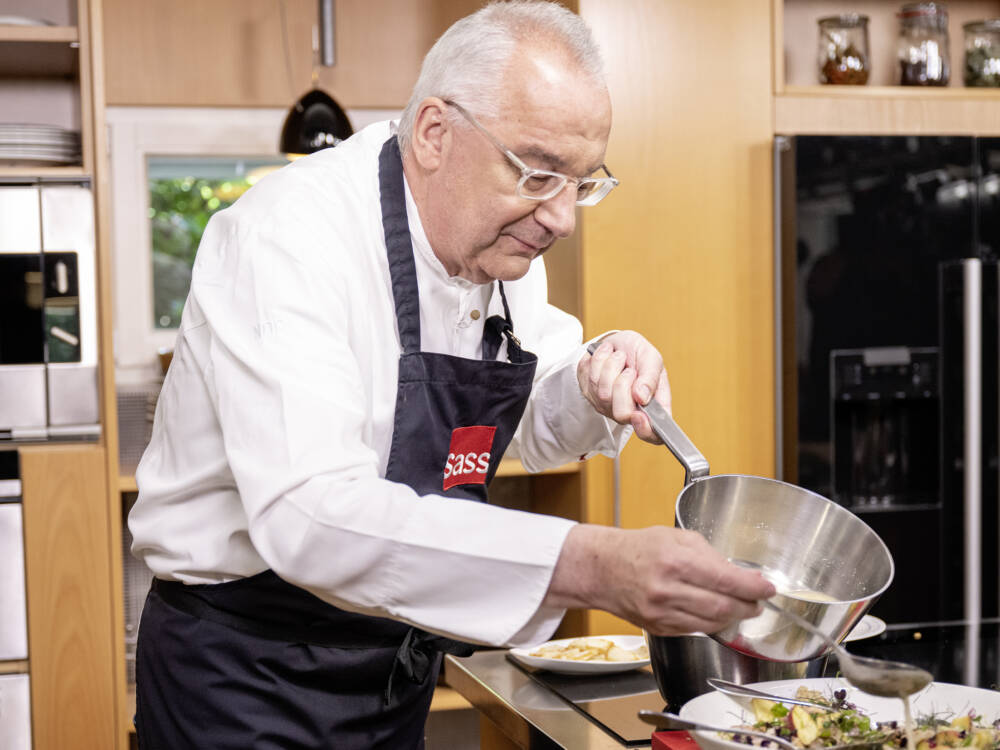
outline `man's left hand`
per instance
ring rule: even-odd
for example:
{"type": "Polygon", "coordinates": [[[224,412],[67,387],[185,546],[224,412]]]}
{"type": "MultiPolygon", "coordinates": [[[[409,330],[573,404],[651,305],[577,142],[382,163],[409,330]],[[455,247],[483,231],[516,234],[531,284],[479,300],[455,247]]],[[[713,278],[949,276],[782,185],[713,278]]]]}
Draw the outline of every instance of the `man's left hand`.
{"type": "Polygon", "coordinates": [[[653,398],[670,411],[671,407],[671,392],[661,353],[641,335],[633,331],[621,331],[603,338],[592,355],[585,354],[578,363],[577,376],[582,393],[598,412],[622,424],[631,424],[640,438],[647,442],[658,444],[662,442],[653,431],[645,414],[638,408],[637,404],[645,405],[653,398]]]}

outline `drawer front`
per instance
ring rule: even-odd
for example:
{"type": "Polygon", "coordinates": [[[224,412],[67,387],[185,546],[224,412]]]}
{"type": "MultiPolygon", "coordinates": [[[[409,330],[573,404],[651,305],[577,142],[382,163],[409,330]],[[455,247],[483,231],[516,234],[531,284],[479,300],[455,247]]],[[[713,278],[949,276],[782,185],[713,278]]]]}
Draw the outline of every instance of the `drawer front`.
{"type": "Polygon", "coordinates": [[[27,674],[0,675],[0,747],[4,750],[32,750],[29,678],[27,674]]]}
{"type": "MultiPolygon", "coordinates": [[[[0,660],[26,659],[28,655],[26,620],[26,611],[22,508],[20,502],[0,502],[0,660]]],[[[0,748],[7,748],[4,744],[0,743],[0,748]]]]}

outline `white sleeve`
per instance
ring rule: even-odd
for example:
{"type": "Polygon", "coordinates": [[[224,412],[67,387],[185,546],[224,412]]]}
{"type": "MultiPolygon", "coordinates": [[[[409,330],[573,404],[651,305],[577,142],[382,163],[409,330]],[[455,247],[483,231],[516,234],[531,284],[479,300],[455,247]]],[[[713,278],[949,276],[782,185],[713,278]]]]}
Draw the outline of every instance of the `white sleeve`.
{"type": "Polygon", "coordinates": [[[515,331],[521,336],[523,345],[538,356],[538,364],[531,396],[513,440],[505,456],[519,459],[527,471],[535,472],[576,461],[584,461],[599,453],[613,458],[620,453],[633,431],[631,426],[619,424],[599,414],[584,397],[577,382],[576,367],[589,342],[582,342],[582,327],[578,319],[547,303],[547,283],[544,266],[539,260],[532,265],[532,271],[518,283],[511,305],[515,331]]]}
{"type": "Polygon", "coordinates": [[[495,645],[521,645],[549,637],[564,611],[540,607],[571,521],[434,496],[418,497],[410,487],[380,478],[376,452],[359,437],[366,433],[364,374],[350,345],[350,329],[365,315],[340,258],[329,258],[320,268],[298,245],[311,241],[302,231],[293,239],[266,225],[250,234],[219,217],[209,226],[211,251],[199,256],[192,293],[204,319],[189,324],[205,327],[199,362],[222,430],[225,454],[246,514],[249,535],[258,554],[279,576],[342,608],[402,620],[451,637],[495,645]]]}

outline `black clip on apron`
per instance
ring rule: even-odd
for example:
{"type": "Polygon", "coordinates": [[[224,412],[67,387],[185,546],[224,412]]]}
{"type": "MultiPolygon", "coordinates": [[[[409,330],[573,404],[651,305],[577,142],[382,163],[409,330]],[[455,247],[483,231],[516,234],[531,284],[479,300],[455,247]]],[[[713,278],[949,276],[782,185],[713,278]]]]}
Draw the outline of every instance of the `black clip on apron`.
{"type": "MultiPolygon", "coordinates": [[[[193,586],[156,580],[144,608],[137,657],[137,732],[142,749],[208,747],[218,749],[423,747],[423,730],[443,652],[470,655],[476,646],[429,634],[396,621],[343,611],[267,572],[228,583],[193,586]]],[[[401,346],[394,428],[385,479],[411,486],[419,495],[436,494],[461,500],[485,502],[489,484],[522,416],[532,386],[537,358],[522,349],[513,331],[502,283],[498,284],[506,316],[491,316],[484,325],[482,361],[420,351],[419,296],[405,204],[402,164],[395,136],[384,144],[379,159],[381,210],[401,346]],[[495,360],[505,338],[508,362],[495,360]]]]}

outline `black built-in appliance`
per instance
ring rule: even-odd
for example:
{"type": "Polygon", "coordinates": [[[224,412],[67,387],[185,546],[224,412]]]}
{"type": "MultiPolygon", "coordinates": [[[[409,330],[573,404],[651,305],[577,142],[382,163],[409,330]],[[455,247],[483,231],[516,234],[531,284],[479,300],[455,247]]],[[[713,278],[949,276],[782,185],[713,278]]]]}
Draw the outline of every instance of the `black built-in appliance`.
{"type": "Polygon", "coordinates": [[[778,277],[779,467],[782,478],[823,494],[857,513],[887,542],[896,564],[895,581],[872,611],[893,624],[997,616],[1000,560],[998,441],[998,352],[997,295],[1000,236],[1000,139],[926,136],[782,136],[776,140],[776,272],[778,277]]]}

